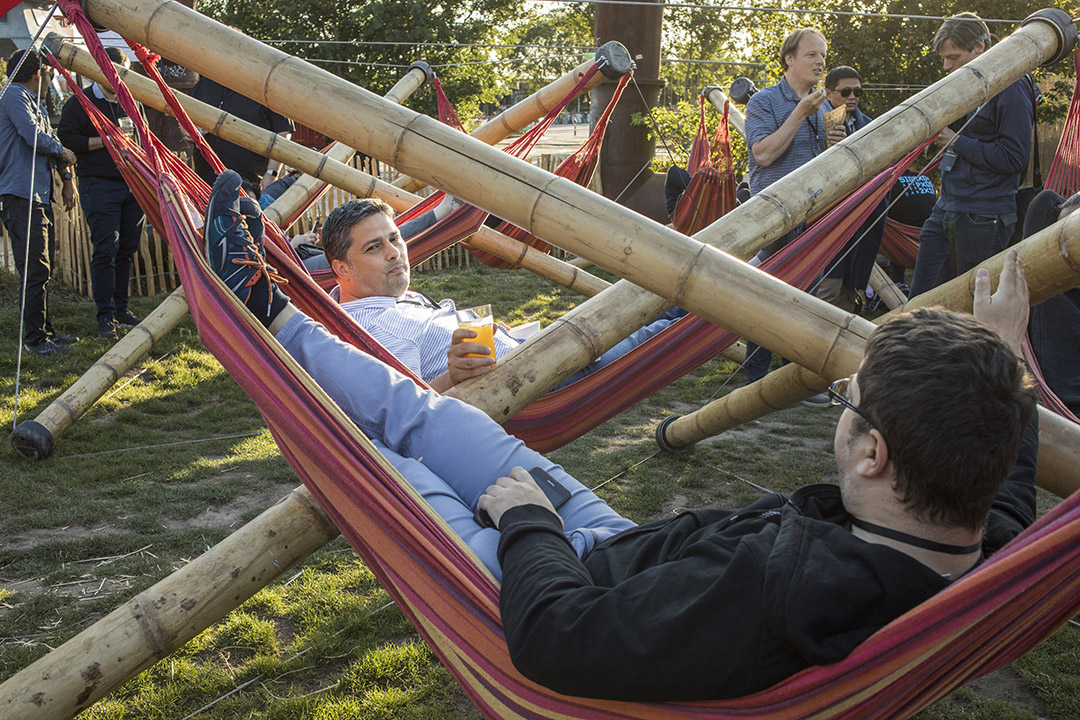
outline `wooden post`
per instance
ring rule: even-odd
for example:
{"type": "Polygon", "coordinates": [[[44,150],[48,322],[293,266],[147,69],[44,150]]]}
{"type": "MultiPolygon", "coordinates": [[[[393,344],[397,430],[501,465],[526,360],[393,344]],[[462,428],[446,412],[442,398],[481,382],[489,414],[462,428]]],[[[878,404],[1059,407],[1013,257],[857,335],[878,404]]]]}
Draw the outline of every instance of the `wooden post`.
{"type": "MultiPolygon", "coordinates": [[[[849,366],[837,369],[835,374],[821,376],[801,367],[789,365],[770,373],[757,382],[742,387],[686,416],[670,416],[657,429],[657,441],[664,449],[679,449],[824,391],[831,380],[853,374],[858,368],[864,344],[862,340],[875,325],[869,321],[852,317],[860,328],[844,341],[857,345],[857,359],[849,366]]],[[[1080,267],[1075,258],[1080,258],[1080,214],[1073,214],[1014,246],[1024,267],[1033,305],[1080,284],[1080,267]]],[[[1063,496],[1080,488],[1080,479],[1075,470],[1080,439],[1080,428],[1072,423],[1060,423],[1048,418],[1052,414],[1040,407],[1039,484],[1063,496]]],[[[939,305],[964,312],[971,312],[976,268],[953,280],[914,298],[906,305],[879,318],[879,322],[911,308],[939,305]]],[[[994,279],[999,275],[1007,252],[1003,251],[978,266],[986,268],[994,279]]]]}
{"type": "Polygon", "coordinates": [[[890,309],[895,309],[904,305],[907,301],[907,297],[905,293],[901,291],[897,284],[888,276],[880,266],[875,263],[872,267],[869,283],[876,293],[890,309]]]}

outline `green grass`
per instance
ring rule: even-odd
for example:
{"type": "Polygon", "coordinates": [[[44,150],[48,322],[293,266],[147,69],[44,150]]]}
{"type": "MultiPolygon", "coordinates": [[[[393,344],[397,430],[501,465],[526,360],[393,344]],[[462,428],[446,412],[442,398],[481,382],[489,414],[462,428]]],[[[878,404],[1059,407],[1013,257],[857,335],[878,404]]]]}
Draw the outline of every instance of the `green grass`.
{"type": "MultiPolygon", "coordinates": [[[[271,505],[298,483],[249,400],[200,344],[189,319],[155,345],[148,356],[60,438],[53,458],[33,463],[4,448],[0,471],[0,682],[201,553],[271,505]]],[[[352,550],[340,538],[327,545],[176,652],[133,679],[80,716],[95,720],[141,718],[179,719],[212,704],[195,717],[211,719],[477,718],[475,709],[352,550]]],[[[802,484],[835,479],[831,440],[838,409],[790,408],[698,444],[691,453],[658,454],[652,437],[657,422],[670,413],[684,413],[733,388],[744,379],[733,363],[717,360],[551,455],[625,514],[640,522],[665,516],[684,507],[744,505],[768,489],[787,493],[802,484]]],[[[956,693],[919,715],[924,720],[963,718],[1080,718],[1080,631],[1068,625],[1013,666],[956,693]]],[[[499,320],[549,322],[582,300],[526,273],[478,269],[416,276],[416,286],[437,298],[451,296],[464,306],[491,302],[499,320]]],[[[109,344],[94,337],[93,304],[62,288],[53,296],[56,327],[85,337],[73,354],[56,360],[24,355],[19,382],[19,419],[31,419],[96,360],[109,344]]],[[[0,271],[0,421],[11,427],[14,408],[17,324],[14,276],[0,271]]],[[[137,299],[132,310],[144,316],[161,298],[137,299]]]]}

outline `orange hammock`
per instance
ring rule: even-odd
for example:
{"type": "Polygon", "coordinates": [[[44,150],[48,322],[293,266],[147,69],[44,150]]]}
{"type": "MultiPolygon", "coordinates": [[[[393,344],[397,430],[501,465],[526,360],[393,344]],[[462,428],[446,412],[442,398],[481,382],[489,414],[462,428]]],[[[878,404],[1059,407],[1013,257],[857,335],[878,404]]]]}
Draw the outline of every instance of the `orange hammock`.
{"type": "MultiPolygon", "coordinates": [[[[1077,612],[1080,582],[1080,494],[1062,503],[985,564],[872,636],[838,664],[807,669],[770,689],[745,698],[720,702],[638,704],[565,697],[523,679],[510,663],[499,621],[497,583],[327,396],[285,352],[206,266],[192,206],[194,193],[205,193],[205,186],[181,180],[166,170],[175,166],[143,126],[138,129],[149,157],[140,159],[159,201],[159,216],[172,249],[201,339],[258,405],[283,454],[485,717],[616,719],[719,718],[787,718],[817,715],[851,718],[897,718],[917,711],[977,676],[1009,662],[1038,643],[1077,612]]],[[[136,118],[134,102],[121,83],[75,0],[60,0],[66,15],[78,26],[126,110],[136,118]]],[[[291,292],[324,295],[294,262],[291,292]]],[[[126,138],[109,135],[121,147],[126,138]]]]}
{"type": "Polygon", "coordinates": [[[690,182],[681,196],[671,217],[674,228],[687,235],[692,235],[711,224],[736,206],[733,163],[731,157],[728,119],[730,106],[726,102],[722,118],[716,129],[710,149],[705,119],[705,96],[699,95],[700,119],[691,149],[687,170],[691,176],[690,182]]]}
{"type": "Polygon", "coordinates": [[[919,246],[919,237],[922,227],[904,224],[888,217],[879,251],[893,263],[901,267],[909,269],[914,268],[919,246]]]}

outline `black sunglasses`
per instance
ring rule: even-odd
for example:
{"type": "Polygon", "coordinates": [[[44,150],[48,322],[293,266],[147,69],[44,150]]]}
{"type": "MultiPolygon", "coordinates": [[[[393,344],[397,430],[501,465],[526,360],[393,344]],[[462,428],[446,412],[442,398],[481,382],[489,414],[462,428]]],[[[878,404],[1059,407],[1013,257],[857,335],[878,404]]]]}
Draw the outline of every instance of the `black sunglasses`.
{"type": "Polygon", "coordinates": [[[838,90],[842,97],[846,98],[853,94],[857,98],[862,96],[863,90],[861,86],[857,87],[848,87],[838,90]]]}
{"type": "Polygon", "coordinates": [[[873,424],[868,416],[859,408],[847,398],[847,391],[852,377],[837,379],[828,387],[828,395],[831,401],[834,406],[842,406],[853,411],[864,419],[873,427],[873,424]]]}

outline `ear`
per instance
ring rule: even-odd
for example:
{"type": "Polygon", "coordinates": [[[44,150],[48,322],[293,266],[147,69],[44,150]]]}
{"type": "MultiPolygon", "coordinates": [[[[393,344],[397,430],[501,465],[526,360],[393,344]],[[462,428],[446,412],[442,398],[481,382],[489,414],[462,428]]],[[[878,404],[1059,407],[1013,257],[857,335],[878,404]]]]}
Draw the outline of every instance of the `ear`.
{"type": "Polygon", "coordinates": [[[350,271],[347,263],[339,259],[335,259],[330,262],[331,269],[335,276],[341,279],[346,279],[350,277],[350,271]]]}
{"type": "Polygon", "coordinates": [[[985,41],[980,41],[976,47],[975,51],[975,55],[980,55],[986,51],[987,45],[985,41]]]}
{"type": "Polygon", "coordinates": [[[890,462],[887,444],[882,434],[876,429],[872,428],[864,437],[859,444],[861,456],[857,462],[857,472],[864,477],[876,477],[881,475],[889,469],[890,462]]]}

